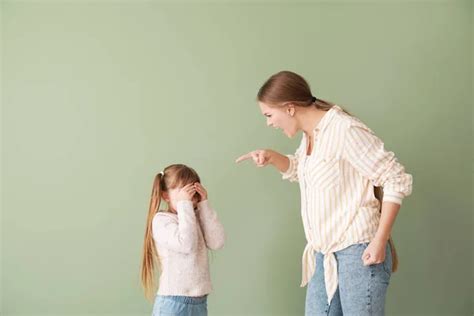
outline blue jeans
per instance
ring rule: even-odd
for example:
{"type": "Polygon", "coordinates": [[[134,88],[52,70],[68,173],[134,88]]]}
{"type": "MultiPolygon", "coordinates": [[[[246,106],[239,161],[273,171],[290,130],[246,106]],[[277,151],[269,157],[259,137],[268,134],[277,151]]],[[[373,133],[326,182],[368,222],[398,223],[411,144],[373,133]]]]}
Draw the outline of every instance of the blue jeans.
{"type": "Polygon", "coordinates": [[[374,315],[379,316],[384,315],[385,298],[391,274],[392,258],[390,247],[387,241],[386,252],[386,257],[383,263],[368,266],[364,266],[361,258],[364,251],[367,247],[368,243],[355,244],[334,253],[337,261],[338,277],[338,287],[330,304],[328,304],[325,286],[323,261],[324,255],[321,253],[316,253],[316,269],[314,274],[308,285],[306,296],[305,313],[306,316],[326,315],[337,316],[341,315],[348,316],[365,316],[374,315]]]}
{"type": "Polygon", "coordinates": [[[164,315],[169,316],[207,316],[208,313],[207,308],[207,296],[198,297],[176,296],[167,296],[157,295],[154,303],[152,316],[160,316],[164,315]]]}

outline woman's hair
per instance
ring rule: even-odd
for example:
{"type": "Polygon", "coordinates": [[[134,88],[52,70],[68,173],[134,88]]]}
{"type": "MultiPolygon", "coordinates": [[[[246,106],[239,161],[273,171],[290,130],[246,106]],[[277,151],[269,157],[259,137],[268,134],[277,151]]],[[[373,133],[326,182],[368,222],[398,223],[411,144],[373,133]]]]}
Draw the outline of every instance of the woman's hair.
{"type": "Polygon", "coordinates": [[[200,182],[200,178],[194,169],[182,164],[174,164],[167,167],[155,176],[152,189],[148,214],[145,231],[141,269],[141,280],[145,295],[150,301],[153,297],[155,289],[156,291],[154,276],[155,267],[159,267],[159,257],[153,240],[152,223],[154,217],[159,210],[162,193],[171,189],[180,188],[190,183],[200,182]]]}
{"type": "Polygon", "coordinates": [[[288,103],[291,103],[297,106],[306,107],[314,106],[318,109],[327,111],[336,104],[313,96],[309,85],[303,77],[291,71],[281,71],[269,77],[259,90],[257,96],[257,100],[276,107],[282,106],[288,103]]]}

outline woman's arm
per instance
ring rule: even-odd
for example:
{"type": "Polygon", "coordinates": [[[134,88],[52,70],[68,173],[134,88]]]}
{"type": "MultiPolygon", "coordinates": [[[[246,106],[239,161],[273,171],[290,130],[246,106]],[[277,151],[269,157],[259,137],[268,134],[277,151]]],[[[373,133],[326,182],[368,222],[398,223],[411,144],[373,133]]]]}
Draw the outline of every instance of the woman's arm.
{"type": "Polygon", "coordinates": [[[267,149],[269,156],[269,163],[275,167],[279,172],[284,173],[288,171],[291,163],[289,156],[283,155],[275,151],[267,149]]]}
{"type": "Polygon", "coordinates": [[[400,204],[395,203],[391,202],[383,202],[382,207],[381,216],[376,234],[373,240],[369,244],[365,250],[362,256],[363,264],[366,265],[378,264],[384,262],[385,258],[385,247],[388,240],[390,236],[393,225],[400,208],[400,204]]]}
{"type": "Polygon", "coordinates": [[[389,239],[392,229],[394,223],[400,209],[401,205],[396,203],[390,202],[383,202],[382,205],[381,216],[377,232],[374,239],[376,239],[385,242],[389,239]]]}
{"type": "Polygon", "coordinates": [[[275,151],[270,149],[256,150],[248,153],[236,159],[236,163],[238,163],[245,160],[252,159],[255,164],[259,167],[263,167],[269,164],[273,165],[282,175],[283,179],[287,179],[292,182],[298,181],[297,171],[298,159],[300,152],[300,148],[298,148],[294,155],[283,155],[275,151]]]}
{"type": "Polygon", "coordinates": [[[343,153],[343,158],[347,160],[361,175],[371,180],[374,186],[383,186],[384,195],[382,203],[381,216],[376,234],[374,238],[364,252],[362,258],[364,265],[377,264],[385,261],[385,247],[401,205],[403,198],[411,194],[412,188],[412,175],[405,173],[405,169],[397,160],[393,152],[384,150],[384,144],[370,129],[360,122],[355,122],[348,128],[345,141],[345,147],[343,153]]]}
{"type": "Polygon", "coordinates": [[[347,160],[361,175],[371,180],[374,185],[383,187],[384,196],[383,199],[384,202],[390,201],[401,205],[403,198],[411,194],[412,188],[412,175],[405,172],[404,168],[397,160],[393,152],[385,150],[384,144],[370,129],[360,122],[356,122],[351,124],[346,133],[345,145],[343,153],[343,158],[347,160]]]}

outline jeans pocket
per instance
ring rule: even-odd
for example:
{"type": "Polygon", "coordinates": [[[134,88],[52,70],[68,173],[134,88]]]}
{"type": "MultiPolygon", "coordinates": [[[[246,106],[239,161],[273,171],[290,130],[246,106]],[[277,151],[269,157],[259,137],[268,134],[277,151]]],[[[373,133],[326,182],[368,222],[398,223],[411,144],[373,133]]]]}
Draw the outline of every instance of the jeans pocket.
{"type": "Polygon", "coordinates": [[[392,260],[392,256],[391,249],[389,245],[387,245],[386,250],[386,254],[385,259],[383,263],[383,267],[386,273],[390,276],[392,272],[392,265],[393,261],[392,260]]]}
{"type": "Polygon", "coordinates": [[[391,264],[390,266],[387,262],[386,260],[384,263],[383,261],[383,268],[386,273],[390,276],[392,272],[391,264]]]}

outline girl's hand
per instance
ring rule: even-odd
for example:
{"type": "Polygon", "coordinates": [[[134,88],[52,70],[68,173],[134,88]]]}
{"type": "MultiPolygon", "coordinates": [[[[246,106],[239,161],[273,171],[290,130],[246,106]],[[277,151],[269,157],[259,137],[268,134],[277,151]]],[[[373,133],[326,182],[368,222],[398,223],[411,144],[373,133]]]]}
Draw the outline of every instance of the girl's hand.
{"type": "Polygon", "coordinates": [[[263,167],[271,163],[272,151],[273,150],[258,150],[252,151],[244,155],[243,155],[236,159],[236,163],[238,163],[245,160],[252,159],[256,166],[259,167],[263,167]]]}
{"type": "Polygon", "coordinates": [[[190,184],[186,185],[178,191],[176,199],[178,201],[186,200],[188,201],[192,201],[192,199],[195,193],[196,193],[196,188],[195,190],[194,184],[190,184]]]}
{"type": "Polygon", "coordinates": [[[363,253],[362,257],[363,265],[366,266],[370,265],[377,264],[384,262],[385,258],[386,241],[381,240],[377,239],[373,239],[369,244],[363,253]]]}
{"type": "Polygon", "coordinates": [[[207,200],[208,196],[207,194],[207,190],[203,187],[201,183],[197,182],[193,184],[196,191],[199,195],[200,197],[200,201],[204,201],[207,200]]]}

